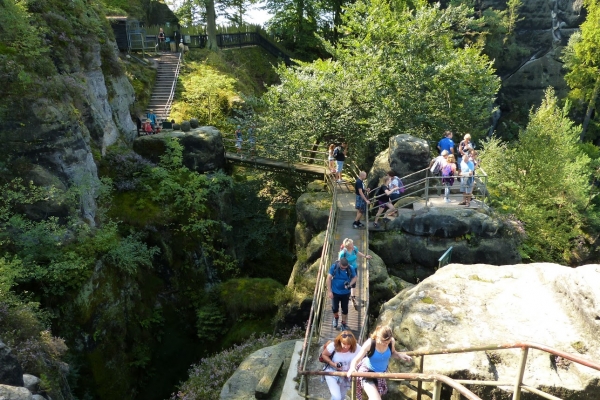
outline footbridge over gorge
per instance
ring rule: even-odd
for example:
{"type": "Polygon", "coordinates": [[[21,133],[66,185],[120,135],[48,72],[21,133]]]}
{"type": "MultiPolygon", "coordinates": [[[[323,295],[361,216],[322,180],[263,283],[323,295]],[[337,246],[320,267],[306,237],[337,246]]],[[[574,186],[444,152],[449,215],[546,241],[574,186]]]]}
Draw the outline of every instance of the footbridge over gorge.
{"type": "MultiPolygon", "coordinates": [[[[344,182],[338,183],[327,166],[327,153],[324,146],[315,144],[301,146],[243,142],[241,148],[236,147],[236,139],[232,136],[224,136],[226,160],[247,167],[301,174],[324,179],[332,197],[327,228],[322,251],[304,340],[297,342],[283,387],[274,392],[265,382],[273,383],[280,372],[281,364],[275,369],[270,369],[272,376],[261,379],[257,387],[256,398],[289,400],[330,398],[327,385],[320,380],[325,375],[345,377],[345,372],[324,372],[318,357],[324,343],[338,335],[332,325],[332,314],[325,283],[329,268],[337,259],[339,248],[344,238],[351,238],[359,249],[367,255],[369,250],[369,233],[386,227],[376,227],[371,223],[372,217],[368,217],[367,229],[353,229],[352,224],[356,214],[354,207],[355,195],[353,186],[359,171],[350,158],[344,167],[344,182]]],[[[406,351],[416,361],[412,373],[352,373],[349,395],[352,400],[356,399],[356,377],[384,378],[390,381],[398,381],[405,388],[398,398],[421,400],[427,398],[438,400],[443,398],[482,400],[468,388],[476,385],[502,387],[510,393],[513,400],[521,400],[523,392],[540,398],[555,400],[561,399],[527,384],[523,380],[530,350],[546,352],[551,357],[558,357],[600,371],[600,363],[536,343],[526,342],[494,343],[479,347],[432,349],[427,351],[406,351]],[[512,381],[455,379],[427,370],[425,358],[460,353],[485,352],[490,350],[520,351],[519,364],[514,366],[516,373],[512,381]]],[[[439,178],[430,175],[429,170],[425,169],[404,177],[405,193],[395,204],[400,212],[410,212],[421,207],[457,207],[457,202],[449,203],[442,202],[438,194],[439,178]]],[[[350,306],[348,321],[349,328],[361,344],[367,339],[369,331],[369,265],[364,258],[358,258],[357,304],[350,306]]],[[[482,171],[475,179],[480,188],[471,207],[486,207],[487,177],[482,171]]],[[[440,257],[440,266],[450,261],[446,253],[440,257]]]]}

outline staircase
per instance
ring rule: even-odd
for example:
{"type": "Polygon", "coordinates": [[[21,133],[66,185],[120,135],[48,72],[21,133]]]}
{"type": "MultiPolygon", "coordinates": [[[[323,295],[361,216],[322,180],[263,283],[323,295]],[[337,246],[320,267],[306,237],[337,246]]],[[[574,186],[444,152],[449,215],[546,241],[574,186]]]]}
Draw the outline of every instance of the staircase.
{"type": "Polygon", "coordinates": [[[157,120],[161,121],[166,120],[169,116],[181,64],[180,53],[163,53],[160,59],[157,71],[156,79],[151,98],[146,111],[153,110],[157,117],[157,120]]]}

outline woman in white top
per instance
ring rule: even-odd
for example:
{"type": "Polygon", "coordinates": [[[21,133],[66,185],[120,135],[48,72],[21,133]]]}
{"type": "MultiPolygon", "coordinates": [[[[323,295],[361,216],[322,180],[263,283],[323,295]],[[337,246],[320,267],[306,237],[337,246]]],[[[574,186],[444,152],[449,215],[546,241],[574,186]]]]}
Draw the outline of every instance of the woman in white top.
{"type": "MultiPolygon", "coordinates": [[[[322,353],[322,358],[326,361],[328,365],[325,371],[348,371],[350,364],[353,359],[360,351],[361,347],[357,342],[352,332],[348,330],[344,330],[337,337],[326,346],[322,353]]],[[[343,400],[350,386],[350,379],[346,377],[332,376],[326,376],[325,378],[331,394],[331,400],[343,400]]]]}

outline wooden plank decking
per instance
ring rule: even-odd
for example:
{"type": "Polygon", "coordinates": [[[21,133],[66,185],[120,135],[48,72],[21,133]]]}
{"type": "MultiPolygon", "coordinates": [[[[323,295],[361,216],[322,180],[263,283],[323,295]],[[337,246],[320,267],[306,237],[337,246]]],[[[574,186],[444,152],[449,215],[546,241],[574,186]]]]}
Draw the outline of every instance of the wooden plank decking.
{"type": "Polygon", "coordinates": [[[269,158],[259,157],[242,156],[236,153],[226,152],[225,155],[227,160],[230,160],[239,163],[247,164],[256,167],[258,166],[269,169],[285,170],[289,170],[306,173],[323,176],[327,170],[324,165],[301,163],[290,163],[269,158]]]}

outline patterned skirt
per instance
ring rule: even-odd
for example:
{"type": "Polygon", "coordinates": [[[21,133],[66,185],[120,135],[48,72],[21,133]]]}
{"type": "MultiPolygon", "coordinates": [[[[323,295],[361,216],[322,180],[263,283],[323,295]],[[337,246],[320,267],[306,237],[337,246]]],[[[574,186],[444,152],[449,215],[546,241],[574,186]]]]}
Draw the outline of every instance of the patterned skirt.
{"type": "MultiPolygon", "coordinates": [[[[357,392],[356,394],[357,400],[362,400],[362,396],[363,382],[365,380],[373,382],[374,378],[367,378],[357,377],[357,392]]],[[[379,395],[383,395],[387,393],[388,389],[386,380],[381,378],[377,378],[377,387],[379,395]]],[[[361,361],[357,367],[357,372],[374,372],[365,366],[361,361]]]]}

